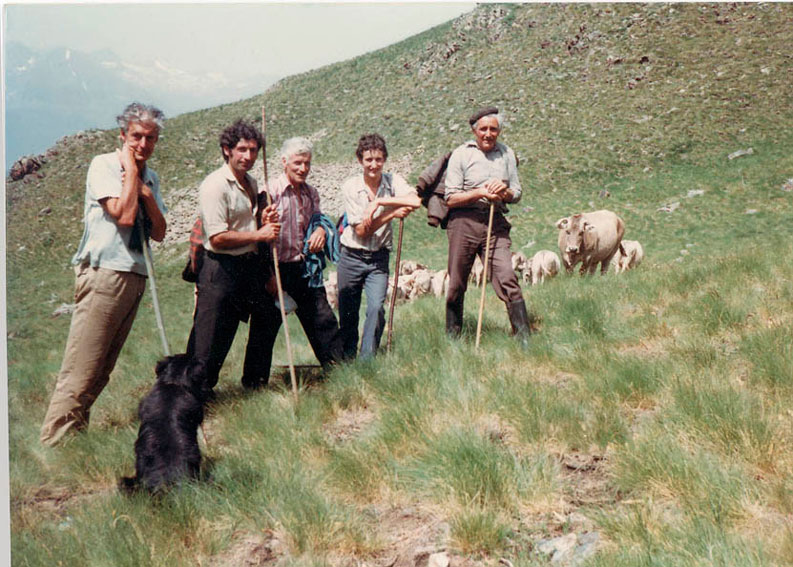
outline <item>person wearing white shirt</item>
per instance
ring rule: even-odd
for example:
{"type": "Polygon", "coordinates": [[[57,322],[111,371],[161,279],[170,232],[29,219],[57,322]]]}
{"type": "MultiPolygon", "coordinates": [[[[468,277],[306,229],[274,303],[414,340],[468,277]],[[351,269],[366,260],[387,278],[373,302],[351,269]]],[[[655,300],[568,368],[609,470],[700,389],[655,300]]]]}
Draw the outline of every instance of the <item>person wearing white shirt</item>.
{"type": "Polygon", "coordinates": [[[165,117],[158,108],[137,103],[129,104],[117,119],[123,144],[120,150],[96,156],[92,161],[87,174],[84,214],[84,234],[72,262],[76,268],[75,306],[62,364],[41,430],[40,439],[43,444],[53,447],[69,432],[82,430],[88,427],[90,408],[109,381],[110,375],[133,324],[146,284],[147,274],[143,251],[147,238],[162,241],[166,232],[165,210],[157,174],[146,165],[154,150],[165,117]]]}
{"type": "Polygon", "coordinates": [[[338,283],[340,324],[345,360],[355,359],[358,348],[358,325],[362,292],[366,293],[367,306],[360,347],[360,358],[375,356],[385,325],[384,303],[388,285],[390,251],[392,247],[392,232],[391,221],[396,218],[403,219],[421,205],[416,190],[397,174],[382,172],[388,154],[385,141],[379,134],[364,134],[359,140],[356,155],[363,171],[346,180],[341,188],[348,225],[341,234],[341,255],[338,265],[338,283]]]}

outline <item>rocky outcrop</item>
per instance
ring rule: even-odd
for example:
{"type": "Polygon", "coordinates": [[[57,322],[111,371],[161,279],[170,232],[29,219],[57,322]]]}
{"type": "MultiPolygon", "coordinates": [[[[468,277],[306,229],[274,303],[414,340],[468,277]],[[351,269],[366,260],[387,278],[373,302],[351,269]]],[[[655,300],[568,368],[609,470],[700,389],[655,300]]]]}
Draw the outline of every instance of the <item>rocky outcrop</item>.
{"type": "MultiPolygon", "coordinates": [[[[25,156],[16,161],[10,168],[9,175],[11,181],[18,181],[24,178],[28,175],[38,172],[45,162],[46,164],[46,159],[44,155],[40,155],[36,156],[25,156]]],[[[39,173],[39,175],[43,177],[43,173],[39,173]]]]}
{"type": "Polygon", "coordinates": [[[468,39],[468,35],[484,31],[489,41],[494,42],[498,40],[510,26],[510,17],[511,9],[502,6],[484,5],[473,11],[456,19],[453,24],[453,30],[444,42],[429,42],[423,51],[416,58],[402,60],[402,67],[407,71],[415,70],[420,77],[432,74],[442,67],[456,64],[459,58],[463,56],[464,47],[468,39]]]}

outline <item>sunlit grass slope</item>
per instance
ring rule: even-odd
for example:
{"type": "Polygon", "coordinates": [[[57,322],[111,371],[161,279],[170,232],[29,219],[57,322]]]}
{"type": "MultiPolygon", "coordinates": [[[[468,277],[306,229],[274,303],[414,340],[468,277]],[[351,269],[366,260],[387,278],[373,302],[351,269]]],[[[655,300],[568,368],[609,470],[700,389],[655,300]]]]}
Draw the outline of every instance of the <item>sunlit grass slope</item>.
{"type": "MultiPolygon", "coordinates": [[[[505,307],[488,291],[481,349],[473,349],[478,294],[469,291],[463,340],[445,338],[443,301],[428,297],[397,308],[394,352],[367,363],[339,366],[323,382],[307,381],[296,404],[279,374],[265,391],[246,395],[239,386],[245,326],[221,374],[218,400],[207,413],[206,479],[158,499],[120,497],[114,482],[132,471],[137,402],[150,387],[161,348],[148,293],[110,384],[95,406],[88,432],[53,450],[38,445],[38,431],[61,359],[69,317],[51,317],[58,304],[71,302],[73,274],[68,264],[80,237],[85,171],[92,156],[114,146],[114,132],[100,132],[58,148],[36,180],[7,186],[8,370],[13,563],[17,565],[234,565],[278,562],[317,565],[388,564],[418,548],[447,549],[461,563],[544,565],[550,561],[537,550],[537,541],[567,533],[598,532],[601,543],[587,565],[786,565],[793,562],[793,415],[793,193],[781,190],[793,173],[790,78],[793,8],[785,4],[488,5],[458,20],[372,54],[286,79],[259,97],[170,119],[152,164],[161,174],[166,192],[194,185],[218,164],[217,131],[240,115],[257,122],[266,103],[270,153],[288,136],[305,133],[316,139],[318,163],[349,163],[359,133],[377,130],[387,137],[392,160],[410,156],[412,180],[435,156],[467,138],[465,118],[477,106],[496,103],[507,116],[503,139],[519,153],[525,196],[510,212],[514,248],[527,254],[556,247],[555,220],[574,212],[608,207],[626,220],[626,238],[641,240],[647,257],[635,272],[593,278],[561,277],[524,292],[539,329],[526,353],[509,336],[505,307]],[[751,147],[753,154],[730,160],[729,153],[751,147]]],[[[155,251],[160,298],[173,350],[182,350],[190,328],[194,288],[179,278],[187,250],[185,244],[155,251]]],[[[420,212],[406,221],[403,257],[445,268],[446,235],[427,226],[420,212]]],[[[292,324],[297,363],[315,362],[296,320],[292,324]]],[[[285,346],[278,342],[275,362],[286,363],[285,346]]]]}

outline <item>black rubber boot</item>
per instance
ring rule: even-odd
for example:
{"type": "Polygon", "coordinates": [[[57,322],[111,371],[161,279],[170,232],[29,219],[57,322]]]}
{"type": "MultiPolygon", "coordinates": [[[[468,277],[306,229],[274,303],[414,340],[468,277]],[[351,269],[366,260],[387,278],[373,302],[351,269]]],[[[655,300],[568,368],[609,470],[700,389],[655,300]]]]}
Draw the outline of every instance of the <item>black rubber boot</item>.
{"type": "Polygon", "coordinates": [[[512,329],[513,335],[517,337],[520,342],[523,349],[527,349],[529,345],[529,340],[530,330],[527,309],[523,299],[507,303],[507,309],[512,329]]]}
{"type": "Polygon", "coordinates": [[[453,302],[446,301],[446,331],[447,335],[453,338],[457,338],[461,335],[463,320],[463,300],[457,300],[459,301],[453,302]]]}

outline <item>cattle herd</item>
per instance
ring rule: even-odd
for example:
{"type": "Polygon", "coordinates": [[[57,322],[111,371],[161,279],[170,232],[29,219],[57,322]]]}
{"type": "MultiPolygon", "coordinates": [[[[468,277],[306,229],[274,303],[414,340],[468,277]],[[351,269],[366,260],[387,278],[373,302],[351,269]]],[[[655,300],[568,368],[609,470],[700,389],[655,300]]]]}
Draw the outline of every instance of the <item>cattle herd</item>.
{"type": "MultiPolygon", "coordinates": [[[[636,267],[642,262],[644,254],[641,244],[635,240],[623,240],[625,225],[620,217],[607,209],[586,213],[581,213],[560,219],[555,223],[558,230],[558,245],[561,257],[551,250],[541,250],[529,258],[521,252],[512,252],[512,266],[523,285],[537,285],[557,275],[563,265],[567,273],[572,274],[576,265],[581,262],[580,274],[595,274],[598,264],[602,275],[612,266],[617,274],[636,267]]],[[[407,301],[423,295],[431,294],[437,297],[445,297],[448,285],[448,275],[446,270],[434,271],[419,263],[409,260],[401,262],[397,282],[397,299],[407,301]]],[[[325,283],[329,303],[336,310],[338,305],[337,274],[330,272],[325,283]]],[[[477,286],[481,286],[484,268],[480,258],[476,256],[469,280],[477,286]]],[[[388,297],[393,293],[394,277],[389,280],[388,297]]]]}

